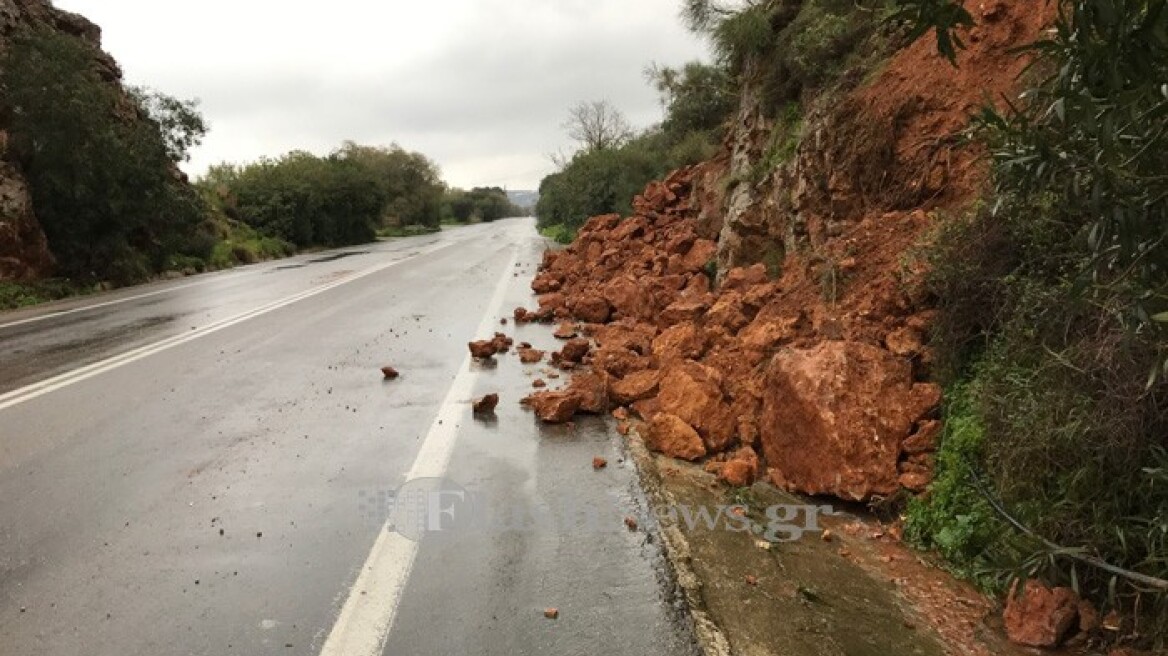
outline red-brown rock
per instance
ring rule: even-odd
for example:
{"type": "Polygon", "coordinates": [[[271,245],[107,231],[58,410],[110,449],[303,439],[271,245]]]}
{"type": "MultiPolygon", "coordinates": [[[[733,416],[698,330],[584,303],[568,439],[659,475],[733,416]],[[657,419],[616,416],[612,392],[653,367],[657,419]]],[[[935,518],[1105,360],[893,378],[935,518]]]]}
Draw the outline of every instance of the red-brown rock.
{"type": "Polygon", "coordinates": [[[1072,627],[1076,625],[1079,613],[1078,609],[1079,597],[1072,589],[1064,587],[1050,588],[1035,579],[1026,580],[1022,591],[1018,595],[1015,582],[1007,599],[1004,617],[1007,635],[1012,642],[1030,647],[1053,648],[1059,645],[1072,627]]]}
{"type": "Polygon", "coordinates": [[[831,494],[844,499],[864,500],[876,495],[890,495],[900,488],[898,464],[903,444],[915,423],[940,402],[940,390],[936,385],[913,383],[911,363],[874,346],[855,342],[824,342],[811,349],[790,349],[776,354],[769,366],[759,438],[769,466],[777,468],[790,487],[808,494],[831,494]]]}
{"type": "Polygon", "coordinates": [[[494,337],[492,340],[497,352],[507,352],[513,344],[513,339],[502,333],[495,333],[494,337]]]}
{"type": "Polygon", "coordinates": [[[697,460],[705,456],[707,452],[700,436],[690,424],[675,415],[659,412],[650,420],[644,436],[647,446],[651,449],[662,453],[668,456],[692,461],[697,460]]]}
{"type": "Polygon", "coordinates": [[[651,318],[655,313],[655,309],[644,287],[631,277],[620,277],[608,283],[603,292],[603,296],[610,305],[621,317],[644,318],[651,318]]]}
{"type": "Polygon", "coordinates": [[[706,333],[692,323],[682,323],[669,327],[652,341],[652,353],[663,364],[678,360],[697,360],[705,353],[708,343],[706,333]]]}
{"type": "Polygon", "coordinates": [[[594,369],[604,371],[612,376],[623,377],[635,372],[643,370],[650,366],[649,358],[641,356],[633,351],[623,348],[602,346],[592,352],[591,362],[594,369]]]}
{"type": "Polygon", "coordinates": [[[634,372],[611,384],[610,394],[613,402],[622,405],[626,405],[652,397],[657,394],[660,377],[660,372],[653,370],[643,370],[645,371],[634,372]]]}
{"type": "Polygon", "coordinates": [[[736,292],[727,292],[722,294],[705,315],[708,324],[722,326],[732,333],[736,333],[749,323],[750,319],[747,315],[747,308],[740,294],[736,292]]]}
{"type": "Polygon", "coordinates": [[[885,344],[889,351],[896,355],[907,357],[920,353],[923,347],[923,337],[920,331],[910,327],[905,327],[890,332],[885,338],[885,344]]]}
{"type": "Polygon", "coordinates": [[[577,328],[574,324],[568,323],[561,323],[556,329],[553,334],[557,339],[563,339],[565,340],[575,338],[578,333],[577,328]]]}
{"type": "Polygon", "coordinates": [[[544,351],[532,348],[527,348],[519,347],[518,353],[521,363],[528,364],[533,364],[542,361],[545,355],[544,351]]]}
{"type": "Polygon", "coordinates": [[[708,451],[717,452],[724,450],[733,440],[736,422],[729,405],[724,398],[719,374],[711,368],[693,361],[683,361],[669,364],[662,370],[658,398],[662,411],[679,417],[695,429],[700,435],[708,451]]]}
{"type": "Polygon", "coordinates": [[[473,412],[476,414],[492,414],[495,410],[499,401],[499,394],[493,393],[484,396],[473,402],[473,412]]]}
{"type": "Polygon", "coordinates": [[[611,314],[611,308],[608,302],[601,296],[594,294],[588,294],[576,300],[572,308],[573,314],[580,320],[592,323],[603,323],[607,322],[611,314]]]}
{"type": "Polygon", "coordinates": [[[591,372],[582,372],[573,375],[568,389],[580,399],[578,411],[596,414],[604,413],[608,408],[608,396],[605,378],[598,374],[591,372]]]}
{"type": "Polygon", "coordinates": [[[562,285],[562,280],[553,274],[547,273],[542,273],[533,280],[531,287],[536,294],[544,294],[558,291],[562,285]]]}
{"type": "Polygon", "coordinates": [[[576,393],[569,391],[541,391],[531,395],[526,399],[527,403],[532,409],[540,420],[546,423],[566,423],[572,418],[580,407],[581,399],[576,393]]]}
{"type": "Polygon", "coordinates": [[[717,243],[711,240],[704,239],[700,239],[695,241],[693,245],[684,257],[684,265],[688,270],[695,271],[701,271],[713,259],[717,253],[717,243]]]}
{"type": "Polygon", "coordinates": [[[479,359],[487,359],[492,357],[498,352],[498,348],[493,340],[480,340],[471,342],[468,345],[472,357],[479,359]]]}
{"type": "Polygon", "coordinates": [[[605,458],[598,456],[593,458],[592,462],[592,466],[594,470],[598,470],[607,467],[608,462],[605,458]]]}
{"type": "Polygon", "coordinates": [[[779,319],[771,319],[760,314],[740,334],[741,341],[744,347],[757,350],[767,350],[790,341],[796,337],[800,326],[806,319],[801,315],[791,316],[779,319]]]}
{"type": "Polygon", "coordinates": [[[935,420],[925,420],[918,423],[917,430],[902,443],[902,450],[905,455],[912,455],[934,452],[937,450],[939,437],[943,427],[942,422],[935,420]]]}
{"type": "Polygon", "coordinates": [[[591,349],[590,343],[587,339],[581,338],[575,338],[568,341],[563,347],[559,353],[562,360],[568,362],[579,363],[587,356],[591,349]]]}
{"type": "Polygon", "coordinates": [[[660,316],[660,325],[669,326],[685,322],[694,322],[700,319],[710,307],[709,300],[703,296],[695,296],[679,299],[669,304],[662,312],[660,316]]]}
{"type": "Polygon", "coordinates": [[[397,378],[401,375],[397,370],[390,366],[385,366],[381,368],[381,371],[385,380],[392,380],[397,378]]]}
{"type": "Polygon", "coordinates": [[[640,355],[650,354],[652,341],[658,332],[656,328],[647,324],[636,323],[631,321],[623,321],[604,326],[597,331],[596,338],[602,348],[608,348],[628,350],[640,355]]]}
{"type": "Polygon", "coordinates": [[[726,461],[720,468],[718,472],[718,479],[733,487],[747,487],[754,483],[759,473],[759,459],[756,453],[748,446],[737,451],[730,460],[726,461]]]}
{"type": "Polygon", "coordinates": [[[720,288],[723,292],[732,290],[743,291],[751,287],[768,282],[768,276],[766,267],[762,262],[748,267],[735,267],[727,271],[722,281],[720,288]]]}

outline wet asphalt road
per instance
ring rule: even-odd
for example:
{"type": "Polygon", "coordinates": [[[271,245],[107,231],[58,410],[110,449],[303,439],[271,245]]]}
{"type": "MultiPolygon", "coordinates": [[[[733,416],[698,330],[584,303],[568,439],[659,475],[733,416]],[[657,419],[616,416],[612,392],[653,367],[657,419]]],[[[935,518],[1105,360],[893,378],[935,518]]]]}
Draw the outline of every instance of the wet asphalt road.
{"type": "Polygon", "coordinates": [[[527,284],[545,246],[530,219],[514,219],[152,285],[0,316],[0,655],[319,654],[348,599],[372,592],[352,589],[388,516],[377,500],[402,485],[455,380],[469,376],[475,392],[457,403],[456,438],[444,477],[475,500],[422,536],[384,644],[384,654],[694,654],[691,636],[676,607],[657,546],[644,532],[626,531],[621,518],[644,511],[630,463],[624,463],[619,439],[598,419],[571,429],[539,426],[517,403],[540,368],[503,355],[495,368],[466,363],[466,349],[495,297],[504,301],[491,323],[521,341],[553,346],[547,326],[498,326],[498,318],[533,302],[527,284]],[[472,420],[469,398],[491,391],[503,396],[494,421],[472,420]],[[384,384],[377,369],[387,362],[402,371],[402,379],[384,384]],[[597,473],[590,468],[593,455],[605,455],[612,464],[597,473]],[[544,619],[546,607],[559,608],[559,620],[544,619]]]}

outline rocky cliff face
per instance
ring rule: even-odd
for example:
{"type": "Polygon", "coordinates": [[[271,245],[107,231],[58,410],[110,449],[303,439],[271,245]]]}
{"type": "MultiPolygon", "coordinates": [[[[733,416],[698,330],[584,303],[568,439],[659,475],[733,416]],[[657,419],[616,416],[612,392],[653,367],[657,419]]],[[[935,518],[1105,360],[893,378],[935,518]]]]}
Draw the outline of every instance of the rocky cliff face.
{"type": "MultiPolygon", "coordinates": [[[[0,112],[0,280],[37,278],[48,274],[52,269],[54,261],[44,234],[37,220],[27,184],[17,164],[9,158],[7,125],[3,112],[0,112]]],[[[53,29],[89,43],[94,49],[94,66],[104,80],[112,84],[121,84],[121,70],[113,59],[100,50],[101,29],[81,16],[54,8],[48,0],[0,0],[0,56],[6,51],[13,36],[20,31],[35,28],[53,29]]]]}
{"type": "Polygon", "coordinates": [[[590,380],[601,377],[613,402],[626,404],[647,423],[643,432],[650,446],[685,459],[708,458],[706,466],[737,486],[763,476],[789,490],[860,500],[923,489],[931,481],[941,389],[928,381],[931,357],[927,336],[932,314],[920,283],[923,266],[912,255],[933,223],[934,211],[961,211],[981,192],[987,173],[978,148],[959,137],[982,102],[1011,93],[1024,64],[1009,49],[1037,38],[1054,9],[1016,0],[973,6],[979,19],[956,70],[938,56],[928,38],[896,54],[877,72],[803,104],[801,128],[766,118],[759,90],[747,84],[720,158],[650,185],[634,204],[634,217],[596,217],[566,251],[549,254],[532,288],[541,295],[537,317],[584,320],[598,347],[588,359],[590,380]],[[765,159],[777,143],[789,143],[790,154],[774,168],[765,159]]]}

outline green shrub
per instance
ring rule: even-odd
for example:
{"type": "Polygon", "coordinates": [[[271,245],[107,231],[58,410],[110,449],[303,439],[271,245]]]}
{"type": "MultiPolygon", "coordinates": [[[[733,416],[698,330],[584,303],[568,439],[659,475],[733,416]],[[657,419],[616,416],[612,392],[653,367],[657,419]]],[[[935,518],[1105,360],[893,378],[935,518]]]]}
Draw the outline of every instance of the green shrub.
{"type": "Polygon", "coordinates": [[[1050,581],[1070,585],[1109,607],[1144,607],[1168,603],[1127,580],[1074,559],[1071,554],[1092,556],[1123,569],[1168,579],[1168,481],[1168,383],[1146,376],[1161,355],[1157,334],[1135,329],[1120,296],[1084,296],[1081,273],[1093,259],[1082,226],[1056,195],[1001,196],[995,212],[980,206],[964,216],[946,218],[925,252],[932,267],[926,283],[940,310],[933,341],[938,354],[935,375],[947,385],[945,438],[942,442],[936,480],[927,498],[910,504],[907,535],[917,544],[938,549],[956,569],[997,590],[1012,575],[1038,575],[1050,581]],[[1055,550],[992,517],[971,472],[977,472],[984,487],[1013,517],[1045,539],[1070,551],[1055,550]]]}
{"type": "Polygon", "coordinates": [[[874,0],[857,1],[851,0],[777,0],[773,2],[751,2],[737,11],[711,12],[708,8],[715,3],[697,0],[688,3],[685,12],[692,27],[710,36],[719,61],[741,80],[762,87],[763,110],[773,118],[789,103],[799,101],[805,92],[818,90],[835,83],[844,70],[871,67],[882,59],[888,39],[879,29],[885,14],[885,2],[874,0]]]}
{"type": "Polygon", "coordinates": [[[935,549],[961,574],[975,580],[988,589],[1000,588],[1001,580],[992,573],[1001,565],[992,553],[997,542],[1008,535],[1009,529],[996,515],[986,500],[977,490],[973,480],[973,472],[981,466],[984,456],[985,429],[980,421],[967,384],[952,387],[946,394],[944,418],[945,426],[937,456],[935,479],[927,497],[911,499],[909,503],[905,529],[905,538],[920,548],[935,549]]]}

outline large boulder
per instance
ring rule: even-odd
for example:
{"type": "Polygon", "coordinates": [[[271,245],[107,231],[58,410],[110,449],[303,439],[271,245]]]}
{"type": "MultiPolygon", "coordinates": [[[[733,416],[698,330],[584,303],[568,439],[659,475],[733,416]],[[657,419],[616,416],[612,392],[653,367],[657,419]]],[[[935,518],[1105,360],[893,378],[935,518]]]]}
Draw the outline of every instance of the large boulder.
{"type": "Polygon", "coordinates": [[[865,500],[877,495],[889,495],[900,489],[898,463],[904,443],[918,420],[935,408],[941,397],[937,385],[914,383],[910,361],[873,346],[856,342],[831,341],[806,349],[789,349],[776,354],[769,365],[764,393],[760,440],[769,467],[776,469],[780,477],[775,483],[806,494],[828,494],[851,500],[865,500]]]}
{"type": "Polygon", "coordinates": [[[1026,580],[1021,593],[1016,590],[1017,582],[1011,588],[1003,615],[1008,638],[1014,643],[1031,647],[1052,648],[1059,646],[1072,627],[1079,622],[1079,597],[1072,589],[1064,587],[1050,588],[1035,579],[1026,580]]]}
{"type": "Polygon", "coordinates": [[[701,438],[690,424],[676,415],[662,412],[655,413],[649,422],[644,436],[647,446],[651,449],[662,453],[670,457],[694,461],[706,456],[706,450],[701,438]]]}
{"type": "Polygon", "coordinates": [[[716,370],[694,361],[679,361],[668,364],[662,371],[659,387],[658,401],[662,412],[677,416],[694,428],[700,435],[708,451],[717,452],[724,450],[733,440],[736,422],[730,407],[723,394],[720,376],[716,370]]]}

